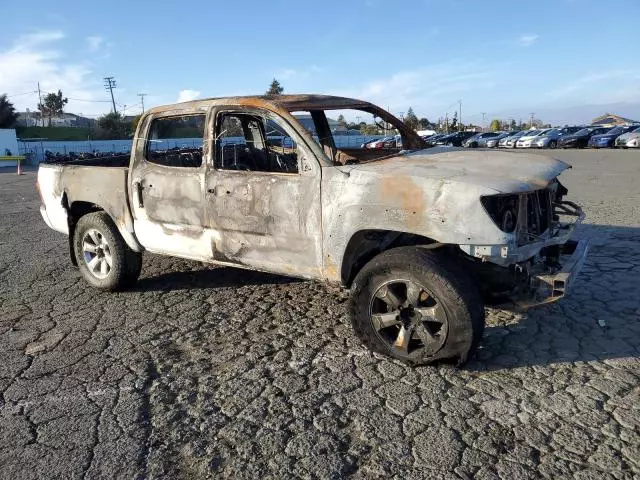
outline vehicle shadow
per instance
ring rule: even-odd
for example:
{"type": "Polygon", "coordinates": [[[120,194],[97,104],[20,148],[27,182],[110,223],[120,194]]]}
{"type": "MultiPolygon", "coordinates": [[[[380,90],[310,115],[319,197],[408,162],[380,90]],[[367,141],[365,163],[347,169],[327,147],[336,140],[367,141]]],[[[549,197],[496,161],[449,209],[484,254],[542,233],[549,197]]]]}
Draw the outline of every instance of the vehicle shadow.
{"type": "Polygon", "coordinates": [[[561,363],[639,357],[640,317],[640,228],[602,225],[581,225],[576,232],[576,237],[590,239],[590,250],[588,260],[567,297],[554,304],[531,309],[526,312],[515,312],[490,309],[485,333],[475,358],[464,367],[469,370],[487,371],[561,363]]]}
{"type": "Polygon", "coordinates": [[[141,278],[129,291],[136,292],[166,291],[196,289],[239,287],[253,285],[279,285],[299,282],[303,280],[284,276],[230,267],[213,267],[196,270],[174,271],[163,273],[150,277],[141,278]]]}

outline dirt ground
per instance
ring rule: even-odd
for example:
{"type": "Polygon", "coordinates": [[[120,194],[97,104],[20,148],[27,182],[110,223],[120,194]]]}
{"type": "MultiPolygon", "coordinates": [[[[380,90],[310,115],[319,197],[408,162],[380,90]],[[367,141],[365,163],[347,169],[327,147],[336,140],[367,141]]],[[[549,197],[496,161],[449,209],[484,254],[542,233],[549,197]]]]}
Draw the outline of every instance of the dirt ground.
{"type": "Polygon", "coordinates": [[[12,171],[0,173],[0,477],[9,479],[38,478],[346,478],[557,478],[630,479],[640,475],[640,152],[636,151],[551,151],[575,167],[561,176],[573,200],[583,205],[588,216],[578,235],[592,239],[591,255],[569,299],[522,314],[488,309],[486,334],[476,357],[463,370],[447,366],[412,368],[370,353],[354,338],[347,314],[347,292],[324,284],[226,268],[206,268],[203,264],[146,254],[140,283],[130,291],[110,295],[89,288],[69,262],[66,237],[48,229],[40,217],[34,171],[18,177],[12,171]]]}

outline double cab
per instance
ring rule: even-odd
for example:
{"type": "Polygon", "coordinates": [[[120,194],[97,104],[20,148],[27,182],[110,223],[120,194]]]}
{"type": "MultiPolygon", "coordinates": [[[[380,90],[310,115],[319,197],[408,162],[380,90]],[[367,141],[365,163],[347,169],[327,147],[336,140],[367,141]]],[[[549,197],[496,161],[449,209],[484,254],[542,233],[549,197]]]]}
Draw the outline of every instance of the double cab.
{"type": "Polygon", "coordinates": [[[482,338],[485,304],[535,305],[563,298],[587,256],[588,245],[571,239],[576,224],[585,216],[577,205],[565,199],[567,191],[557,178],[569,165],[545,156],[426,146],[425,141],[392,114],[366,101],[323,95],[282,95],[274,96],[214,98],[152,108],[140,119],[129,156],[41,163],[38,173],[42,217],[50,228],[68,235],[71,260],[91,286],[109,290],[125,289],[139,278],[144,252],[335,283],[350,289],[352,325],[365,346],[414,365],[450,358],[464,364],[482,338]],[[364,118],[401,137],[401,141],[377,149],[359,148],[361,139],[339,137],[331,130],[329,118],[341,114],[348,118],[364,118]]]}

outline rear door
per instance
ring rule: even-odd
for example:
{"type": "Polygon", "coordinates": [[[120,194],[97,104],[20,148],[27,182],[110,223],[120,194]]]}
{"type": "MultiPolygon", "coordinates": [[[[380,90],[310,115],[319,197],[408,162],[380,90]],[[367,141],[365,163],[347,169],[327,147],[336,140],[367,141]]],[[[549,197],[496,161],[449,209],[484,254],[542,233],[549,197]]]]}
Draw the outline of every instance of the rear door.
{"type": "Polygon", "coordinates": [[[204,135],[207,116],[204,110],[199,112],[177,113],[155,115],[146,119],[147,125],[140,131],[147,132],[147,137],[136,142],[135,160],[132,167],[130,197],[136,235],[141,244],[150,251],[202,260],[211,260],[211,250],[205,217],[204,186],[206,149],[204,135]]]}

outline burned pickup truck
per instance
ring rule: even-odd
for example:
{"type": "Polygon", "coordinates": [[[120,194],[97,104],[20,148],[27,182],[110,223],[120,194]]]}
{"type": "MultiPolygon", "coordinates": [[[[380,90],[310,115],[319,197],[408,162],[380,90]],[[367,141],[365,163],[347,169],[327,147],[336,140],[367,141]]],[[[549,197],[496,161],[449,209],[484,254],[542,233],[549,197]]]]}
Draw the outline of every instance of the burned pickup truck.
{"type": "Polygon", "coordinates": [[[569,165],[538,155],[438,147],[426,149],[423,140],[393,115],[365,101],[321,95],[284,95],[207,99],[149,109],[139,122],[130,158],[77,160],[61,164],[41,164],[38,173],[42,217],[50,227],[69,236],[70,257],[88,283],[100,289],[122,290],[136,281],[141,271],[143,251],[341,284],[351,290],[351,319],[356,333],[369,349],[415,364],[455,358],[461,364],[471,356],[483,333],[485,304],[508,301],[529,306],[561,299],[586,258],[587,243],[570,240],[575,225],[584,218],[580,208],[564,198],[567,191],[556,178],[569,165]],[[350,117],[370,115],[383,128],[393,127],[402,138],[401,148],[361,149],[339,143],[326,116],[340,114],[350,117]]]}

